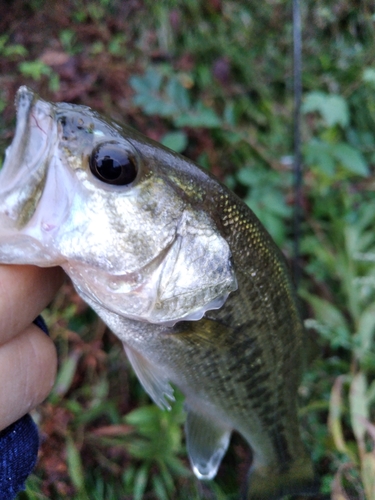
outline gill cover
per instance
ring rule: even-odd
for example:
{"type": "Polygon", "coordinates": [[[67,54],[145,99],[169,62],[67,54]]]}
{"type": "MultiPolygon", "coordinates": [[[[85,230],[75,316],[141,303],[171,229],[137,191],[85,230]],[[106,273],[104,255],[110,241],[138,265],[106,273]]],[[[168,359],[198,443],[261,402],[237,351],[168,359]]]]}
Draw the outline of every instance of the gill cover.
{"type": "Polygon", "coordinates": [[[186,209],[182,214],[173,239],[167,247],[158,254],[156,258],[143,267],[132,273],[113,275],[109,273],[76,264],[71,265],[66,269],[80,292],[111,312],[132,319],[170,326],[181,320],[200,320],[207,311],[222,307],[231,292],[237,290],[237,282],[231,260],[231,254],[227,242],[215,229],[212,222],[205,213],[191,213],[186,209]]]}

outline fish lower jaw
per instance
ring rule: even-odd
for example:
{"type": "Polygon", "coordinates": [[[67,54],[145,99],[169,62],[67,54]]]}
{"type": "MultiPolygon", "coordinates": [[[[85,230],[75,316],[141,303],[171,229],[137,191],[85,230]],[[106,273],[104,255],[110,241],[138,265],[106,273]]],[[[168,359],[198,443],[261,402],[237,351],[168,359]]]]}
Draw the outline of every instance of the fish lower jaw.
{"type": "Polygon", "coordinates": [[[33,265],[44,267],[64,266],[65,260],[60,256],[48,250],[42,243],[26,234],[20,232],[16,232],[11,228],[8,229],[2,225],[2,221],[0,221],[0,262],[4,264],[33,265]]]}

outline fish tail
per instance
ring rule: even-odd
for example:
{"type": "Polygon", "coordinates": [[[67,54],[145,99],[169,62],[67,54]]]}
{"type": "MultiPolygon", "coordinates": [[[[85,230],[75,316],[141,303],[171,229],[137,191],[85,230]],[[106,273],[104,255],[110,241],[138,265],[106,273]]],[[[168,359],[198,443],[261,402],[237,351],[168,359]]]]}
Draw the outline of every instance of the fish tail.
{"type": "Polygon", "coordinates": [[[286,495],[304,495],[308,496],[317,494],[319,491],[319,483],[314,474],[311,462],[308,458],[304,458],[294,462],[286,471],[278,472],[276,467],[252,467],[250,470],[248,484],[243,500],[277,500],[281,499],[286,495]]]}

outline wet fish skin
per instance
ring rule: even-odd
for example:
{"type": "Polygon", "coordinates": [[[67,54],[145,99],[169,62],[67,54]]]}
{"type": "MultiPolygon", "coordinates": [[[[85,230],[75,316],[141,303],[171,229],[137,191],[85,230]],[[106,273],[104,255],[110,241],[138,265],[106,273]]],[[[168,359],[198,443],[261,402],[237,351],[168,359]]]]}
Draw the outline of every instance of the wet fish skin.
{"type": "Polygon", "coordinates": [[[143,386],[159,406],[168,408],[173,395],[172,382],[185,393],[188,412],[186,428],[189,456],[196,475],[201,478],[213,478],[227,448],[232,430],[240,432],[252,447],[254,459],[249,481],[248,498],[277,498],[288,493],[310,493],[314,483],[313,469],[300,438],[297,414],[297,392],[302,370],[302,344],[304,332],[285,260],[269,235],[249,208],[216,179],[190,161],[133,131],[104,120],[86,107],[47,103],[23,86],[18,93],[18,124],[15,138],[0,176],[0,261],[6,263],[31,263],[44,266],[61,265],[71,277],[78,291],[123,342],[130,360],[143,386]],[[130,187],[107,186],[93,177],[87,164],[93,147],[104,141],[118,141],[139,165],[139,175],[130,187]],[[23,180],[13,180],[32,152],[35,141],[41,146],[34,162],[29,162],[28,171],[33,180],[26,195],[23,180]]]}

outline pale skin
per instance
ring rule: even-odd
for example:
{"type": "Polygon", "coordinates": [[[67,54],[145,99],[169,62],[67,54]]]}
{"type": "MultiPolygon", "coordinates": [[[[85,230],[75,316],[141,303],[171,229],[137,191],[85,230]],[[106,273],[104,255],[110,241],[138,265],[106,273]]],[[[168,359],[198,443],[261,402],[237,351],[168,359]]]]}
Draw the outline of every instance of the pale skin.
{"type": "Polygon", "coordinates": [[[46,398],[52,388],[55,379],[57,364],[56,350],[51,339],[36,326],[31,323],[53,298],[64,279],[64,274],[60,268],[39,268],[32,266],[12,266],[0,265],[0,430],[4,429],[34,408],[46,398]]]}

